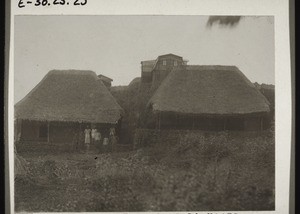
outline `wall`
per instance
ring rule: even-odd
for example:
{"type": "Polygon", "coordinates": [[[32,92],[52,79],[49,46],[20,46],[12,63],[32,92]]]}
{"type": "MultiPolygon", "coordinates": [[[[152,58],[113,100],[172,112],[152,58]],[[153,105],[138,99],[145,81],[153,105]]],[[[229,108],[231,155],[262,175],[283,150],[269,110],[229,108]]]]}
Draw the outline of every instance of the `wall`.
{"type": "Polygon", "coordinates": [[[110,86],[111,88],[111,81],[109,81],[101,80],[105,86],[109,88],[110,86]]]}
{"type": "Polygon", "coordinates": [[[195,116],[187,115],[178,115],[170,113],[166,113],[166,112],[158,114],[153,114],[150,112],[147,118],[148,122],[146,128],[175,129],[193,129],[217,131],[227,130],[244,131],[259,131],[262,129],[266,129],[270,127],[269,123],[270,123],[267,116],[245,116],[235,117],[231,116],[223,117],[222,116],[208,117],[193,115],[195,116]]]}
{"type": "MultiPolygon", "coordinates": [[[[78,143],[82,143],[82,135],[80,140],[80,137],[79,139],[80,128],[79,124],[73,123],[50,123],[49,132],[49,136],[50,142],[55,143],[59,143],[73,145],[78,143]]],[[[80,132],[83,132],[83,128],[81,129],[82,131],[80,132]]]]}
{"type": "Polygon", "coordinates": [[[178,67],[182,65],[183,63],[183,61],[181,57],[171,56],[166,56],[162,57],[159,57],[158,61],[155,68],[154,69],[152,77],[152,82],[155,84],[160,84],[163,79],[167,76],[174,67],[178,67]],[[174,65],[174,62],[177,61],[177,66],[174,65]],[[166,65],[163,64],[163,61],[166,61],[166,65]]]}
{"type": "MultiPolygon", "coordinates": [[[[56,122],[50,122],[49,125],[49,143],[53,143],[73,145],[78,143],[83,145],[84,141],[84,128],[90,128],[92,124],[86,123],[82,123],[56,122]]],[[[21,142],[32,141],[47,142],[48,138],[39,138],[39,129],[41,125],[47,125],[48,122],[31,121],[23,120],[21,130],[21,142]]],[[[109,128],[115,127],[117,132],[119,127],[115,125],[103,124],[95,124],[96,129],[100,130],[102,138],[109,136],[109,128]]],[[[16,130],[17,133],[20,130],[16,130]]]]}
{"type": "Polygon", "coordinates": [[[26,120],[22,120],[21,125],[21,141],[47,141],[47,138],[40,138],[39,135],[39,129],[41,125],[47,125],[47,123],[46,122],[30,121],[26,120]]]}
{"type": "Polygon", "coordinates": [[[142,82],[144,83],[148,83],[152,81],[152,72],[142,72],[141,79],[142,82]]]}
{"type": "Polygon", "coordinates": [[[253,117],[255,118],[247,118],[244,123],[244,126],[245,130],[249,131],[253,131],[262,129],[263,128],[262,126],[263,118],[257,117],[253,117]]]}
{"type": "MultiPolygon", "coordinates": [[[[67,152],[72,152],[81,151],[86,149],[84,142],[84,128],[90,128],[92,124],[86,123],[82,123],[56,122],[50,122],[49,129],[49,143],[46,138],[39,138],[39,127],[43,124],[47,124],[47,122],[29,121],[22,121],[22,133],[21,140],[16,143],[16,148],[18,152],[27,152],[32,153],[36,152],[40,153],[40,152],[48,154],[48,153],[67,152]]],[[[94,128],[98,129],[101,134],[101,139],[109,136],[109,128],[115,127],[118,132],[118,126],[105,124],[94,124],[94,128]]],[[[91,141],[90,151],[98,151],[99,145],[93,144],[91,141]]],[[[15,125],[17,128],[17,122],[15,125]]],[[[16,129],[16,132],[20,131],[16,129]]]]}
{"type": "Polygon", "coordinates": [[[134,148],[138,148],[152,145],[153,144],[163,144],[174,145],[181,142],[183,140],[190,138],[197,141],[204,139],[209,140],[213,138],[219,137],[221,139],[232,140],[232,139],[244,141],[247,139],[265,138],[269,137],[272,133],[268,130],[259,132],[255,131],[251,132],[251,131],[247,132],[231,131],[220,131],[218,132],[214,131],[192,130],[177,130],[171,129],[165,130],[143,129],[136,129],[135,131],[133,144],[134,143],[134,148]]]}

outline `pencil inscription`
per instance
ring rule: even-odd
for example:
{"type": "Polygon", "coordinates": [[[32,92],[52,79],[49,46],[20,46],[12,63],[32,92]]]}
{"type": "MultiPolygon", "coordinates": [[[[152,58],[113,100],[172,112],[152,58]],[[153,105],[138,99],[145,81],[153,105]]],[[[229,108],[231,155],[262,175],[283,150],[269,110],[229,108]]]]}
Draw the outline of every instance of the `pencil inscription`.
{"type": "Polygon", "coordinates": [[[29,1],[19,0],[18,5],[19,8],[23,8],[29,5],[40,6],[44,6],[61,5],[68,5],[79,6],[83,6],[87,4],[87,0],[76,0],[72,1],[60,0],[52,0],[54,1],[48,0],[41,0],[29,1]]]}

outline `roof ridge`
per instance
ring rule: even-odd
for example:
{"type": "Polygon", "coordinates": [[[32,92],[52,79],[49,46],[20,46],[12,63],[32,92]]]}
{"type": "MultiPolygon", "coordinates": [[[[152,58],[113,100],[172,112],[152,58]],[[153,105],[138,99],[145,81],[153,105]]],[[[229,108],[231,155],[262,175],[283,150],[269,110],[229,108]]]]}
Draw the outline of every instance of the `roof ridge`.
{"type": "Polygon", "coordinates": [[[215,69],[217,68],[221,68],[236,69],[234,70],[238,69],[238,67],[234,65],[184,65],[188,68],[211,68],[215,69]]]}
{"type": "Polygon", "coordinates": [[[97,76],[95,72],[91,70],[72,69],[53,69],[49,71],[46,75],[46,76],[49,75],[93,75],[97,76]]]}

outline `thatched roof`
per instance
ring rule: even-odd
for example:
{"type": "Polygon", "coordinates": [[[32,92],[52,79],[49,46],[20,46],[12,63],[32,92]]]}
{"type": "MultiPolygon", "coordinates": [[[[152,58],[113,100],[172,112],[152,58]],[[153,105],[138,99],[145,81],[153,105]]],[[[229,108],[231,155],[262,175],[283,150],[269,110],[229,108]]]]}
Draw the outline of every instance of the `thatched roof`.
{"type": "Polygon", "coordinates": [[[268,101],[243,74],[236,66],[190,66],[182,66],[170,72],[170,73],[164,80],[150,100],[148,104],[152,106],[154,112],[168,112],[190,114],[223,115],[235,115],[257,113],[265,113],[270,111],[268,101]]]}
{"type": "Polygon", "coordinates": [[[114,80],[104,75],[100,74],[100,75],[97,76],[102,80],[103,80],[107,82],[111,82],[114,80]]]}
{"type": "Polygon", "coordinates": [[[112,95],[93,71],[73,70],[51,70],[31,92],[15,105],[15,118],[32,120],[53,121],[85,122],[94,123],[105,123],[114,124],[119,120],[122,113],[122,108],[117,103],[112,95]]]}
{"type": "Polygon", "coordinates": [[[141,80],[141,77],[137,77],[135,78],[130,82],[128,86],[130,87],[137,84],[140,84],[141,80]]]}

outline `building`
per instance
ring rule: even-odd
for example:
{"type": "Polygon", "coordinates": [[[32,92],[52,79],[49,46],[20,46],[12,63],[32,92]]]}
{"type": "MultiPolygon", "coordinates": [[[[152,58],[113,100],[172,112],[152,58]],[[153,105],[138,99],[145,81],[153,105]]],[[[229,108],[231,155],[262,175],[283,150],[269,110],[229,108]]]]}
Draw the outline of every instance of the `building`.
{"type": "Polygon", "coordinates": [[[183,65],[172,69],[172,70],[162,82],[151,98],[147,106],[148,116],[148,127],[161,129],[165,128],[186,129],[221,130],[246,130],[250,131],[261,130],[267,128],[270,120],[270,103],[236,66],[205,66],[183,65]]]}
{"type": "Polygon", "coordinates": [[[109,86],[110,88],[112,84],[111,83],[113,80],[110,78],[106,76],[100,74],[99,76],[98,74],[98,78],[100,78],[100,79],[104,84],[105,86],[109,88],[109,86]]]}
{"type": "Polygon", "coordinates": [[[172,54],[168,54],[164,55],[158,56],[156,60],[152,60],[144,61],[141,62],[141,75],[142,83],[151,83],[154,85],[159,85],[162,80],[167,76],[174,67],[179,67],[187,64],[187,61],[182,58],[182,57],[172,54]]]}
{"type": "Polygon", "coordinates": [[[156,60],[149,60],[147,61],[142,61],[141,64],[141,80],[143,83],[147,83],[152,82],[152,73],[153,69],[155,66],[156,60]]]}
{"type": "Polygon", "coordinates": [[[53,70],[48,73],[34,89],[15,105],[15,118],[16,132],[20,137],[21,142],[32,141],[36,141],[54,143],[62,143],[71,144],[84,142],[84,129],[94,127],[101,131],[102,136],[108,135],[109,129],[113,127],[119,130],[121,122],[123,111],[100,79],[93,71],[73,70],[53,70]]]}

